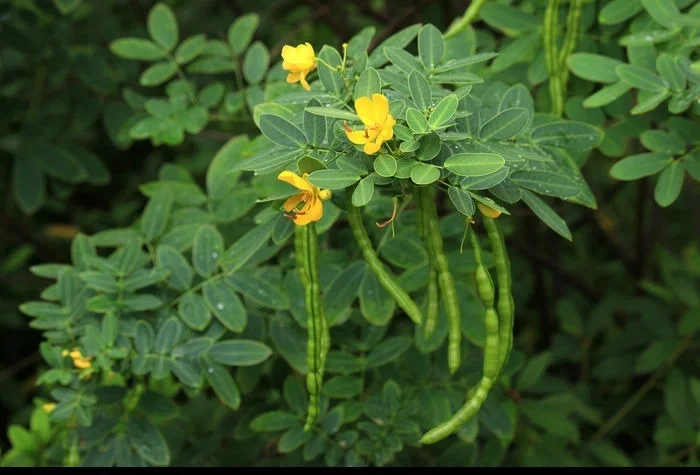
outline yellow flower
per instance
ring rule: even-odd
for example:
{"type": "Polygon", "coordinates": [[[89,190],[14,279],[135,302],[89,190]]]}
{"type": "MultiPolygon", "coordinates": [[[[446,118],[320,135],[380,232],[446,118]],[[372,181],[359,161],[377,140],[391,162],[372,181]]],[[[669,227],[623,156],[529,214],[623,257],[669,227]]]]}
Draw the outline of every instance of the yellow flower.
{"type": "Polygon", "coordinates": [[[327,200],[331,197],[331,192],[312,185],[307,178],[308,174],[304,173],[301,177],[290,171],[283,171],[278,175],[278,179],[290,184],[301,191],[287,199],[283,206],[287,213],[294,212],[292,217],[294,224],[302,226],[321,219],[323,210],[322,201],[327,200]]]}
{"type": "Polygon", "coordinates": [[[67,350],[62,353],[65,357],[66,353],[73,359],[73,363],[76,368],[83,369],[87,369],[91,367],[91,363],[92,357],[84,357],[78,349],[74,349],[68,353],[67,350]]]}
{"type": "Polygon", "coordinates": [[[46,403],[42,405],[42,409],[45,413],[49,414],[50,413],[56,408],[57,404],[55,403],[46,403]]]}
{"type": "Polygon", "coordinates": [[[281,54],[283,61],[282,66],[283,70],[289,71],[286,81],[291,84],[299,82],[306,91],[310,91],[311,88],[306,80],[307,75],[316,68],[316,59],[313,47],[308,42],[294,47],[287,45],[283,46],[281,54]]]}
{"type": "Polygon", "coordinates": [[[502,214],[501,211],[496,210],[485,205],[481,203],[477,203],[477,206],[481,213],[488,217],[493,218],[497,218],[502,214]]]}
{"type": "Polygon", "coordinates": [[[360,97],[355,102],[355,109],[360,119],[365,126],[364,130],[353,131],[345,124],[347,138],[353,143],[360,145],[364,145],[364,152],[369,155],[377,153],[384,141],[390,140],[393,136],[393,127],[396,122],[389,112],[389,105],[388,100],[383,94],[373,94],[372,98],[366,97],[360,97]]]}

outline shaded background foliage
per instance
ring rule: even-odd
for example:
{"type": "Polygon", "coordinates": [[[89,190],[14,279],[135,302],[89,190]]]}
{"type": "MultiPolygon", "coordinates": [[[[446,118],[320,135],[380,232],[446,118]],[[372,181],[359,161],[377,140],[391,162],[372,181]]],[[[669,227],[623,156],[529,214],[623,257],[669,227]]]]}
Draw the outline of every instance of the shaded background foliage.
{"type": "MultiPolygon", "coordinates": [[[[552,206],[565,218],[575,238],[572,244],[556,236],[524,207],[515,208],[512,218],[502,219],[513,264],[514,293],[517,304],[515,349],[528,360],[507,397],[520,405],[516,440],[506,455],[488,441],[495,437],[485,430],[480,451],[455,444],[435,449],[410,449],[393,461],[399,464],[592,464],[612,465],[682,463],[697,464],[695,441],[687,439],[685,430],[697,432],[700,389],[696,334],[700,320],[697,284],[700,268],[697,237],[700,225],[693,217],[698,197],[697,181],[687,180],[678,201],[663,209],[654,202],[652,178],[629,182],[612,180],[609,169],[617,158],[645,151],[637,138],[646,129],[661,126],[665,119],[661,111],[650,112],[642,125],[627,118],[634,97],[628,100],[591,112],[591,121],[607,129],[627,123],[619,148],[603,146],[589,155],[581,169],[598,201],[598,210],[557,202],[552,206]],[[577,392],[588,405],[560,399],[561,416],[550,420],[540,397],[577,392]],[[635,393],[644,396],[617,425],[608,425],[635,393]],[[574,439],[574,451],[550,451],[574,439]],[[585,445],[611,435],[613,445],[585,445]],[[667,379],[663,370],[667,361],[675,367],[667,379]],[[686,412],[692,426],[679,428],[686,412]],[[594,462],[581,453],[591,449],[594,462]]],[[[2,416],[4,424],[27,424],[34,396],[47,397],[46,390],[35,385],[38,370],[45,367],[37,350],[41,337],[17,307],[38,297],[47,284],[28,270],[31,265],[70,261],[72,237],[79,231],[88,235],[130,225],[141,213],[146,200],[138,186],[162,177],[163,164],[176,164],[191,172],[201,184],[212,156],[230,137],[258,132],[251,119],[209,122],[200,132],[171,147],[131,138],[124,132],[131,113],[125,103],[124,88],[148,94],[138,83],[145,64],[121,59],[108,50],[112,41],[127,36],[147,37],[145,18],[155,2],[134,0],[83,2],[75,0],[4,1],[0,7],[0,174],[4,203],[0,216],[0,323],[3,327],[0,380],[2,416]]],[[[244,13],[257,12],[261,21],[254,38],[267,46],[274,64],[284,43],[341,44],[365,26],[377,27],[370,49],[406,25],[431,22],[444,31],[470,2],[450,1],[210,1],[170,1],[166,2],[176,14],[182,39],[201,33],[223,39],[230,24],[244,13]]],[[[207,427],[215,439],[218,464],[303,464],[300,458],[279,459],[275,447],[280,437],[248,439],[254,450],[207,427]]],[[[538,38],[516,59],[491,75],[509,84],[522,82],[530,86],[538,111],[550,109],[545,78],[537,72],[538,38]]],[[[500,53],[520,36],[533,12],[541,15],[546,1],[497,2],[517,6],[527,13],[520,25],[506,25],[486,13],[474,25],[480,39],[500,53]]],[[[586,32],[577,51],[605,49],[605,40],[622,35],[622,26],[601,26],[595,21],[606,2],[588,2],[583,18],[586,32]]],[[[290,366],[278,363],[269,373],[253,408],[262,413],[278,402],[290,366]]],[[[593,83],[571,75],[565,117],[582,121],[580,102],[593,92],[593,83]]],[[[214,398],[191,410],[193,421],[197,412],[213,411],[220,428],[233,419],[214,398]]],[[[190,448],[192,466],[209,453],[194,443],[190,448]]],[[[698,125],[697,105],[684,114],[698,125]]],[[[229,73],[216,78],[233,87],[235,80],[229,73]]],[[[203,86],[212,80],[206,76],[193,76],[203,86]]]]}

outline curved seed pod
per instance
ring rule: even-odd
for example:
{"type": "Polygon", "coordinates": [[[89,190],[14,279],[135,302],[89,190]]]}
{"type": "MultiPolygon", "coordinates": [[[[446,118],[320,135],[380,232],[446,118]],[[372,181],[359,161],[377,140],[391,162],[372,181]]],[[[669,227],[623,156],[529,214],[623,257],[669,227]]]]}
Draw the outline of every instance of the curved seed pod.
{"type": "Polygon", "coordinates": [[[396,282],[394,278],[379,259],[373,247],[364,225],[360,208],[354,206],[351,201],[352,189],[347,189],[347,200],[348,204],[347,209],[349,223],[356,241],[369,267],[377,278],[380,284],[394,299],[398,305],[416,324],[421,325],[423,318],[422,313],[419,307],[402,287],[396,282]]]}

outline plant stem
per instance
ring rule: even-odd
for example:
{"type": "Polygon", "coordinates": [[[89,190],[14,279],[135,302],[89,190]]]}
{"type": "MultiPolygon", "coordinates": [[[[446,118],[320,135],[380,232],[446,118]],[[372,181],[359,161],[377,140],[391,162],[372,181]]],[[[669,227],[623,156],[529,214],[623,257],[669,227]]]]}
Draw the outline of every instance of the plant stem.
{"type": "Polygon", "coordinates": [[[445,39],[455,36],[458,34],[473,22],[477,17],[481,9],[486,2],[486,0],[474,0],[467,9],[462,17],[451,24],[444,36],[445,39]]]}
{"type": "Polygon", "coordinates": [[[588,440],[591,441],[601,438],[616,426],[642,399],[655,385],[659,381],[666,371],[689,347],[694,337],[692,336],[685,338],[681,344],[666,360],[636,393],[628,400],[622,406],[607,422],[600,427],[596,433],[588,440]]]}

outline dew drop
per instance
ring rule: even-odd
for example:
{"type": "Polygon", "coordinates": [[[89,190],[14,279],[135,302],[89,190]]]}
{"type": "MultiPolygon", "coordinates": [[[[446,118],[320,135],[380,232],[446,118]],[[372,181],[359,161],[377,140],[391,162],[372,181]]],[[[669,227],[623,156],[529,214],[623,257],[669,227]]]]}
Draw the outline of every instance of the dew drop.
{"type": "Polygon", "coordinates": [[[219,256],[218,252],[213,252],[212,254],[212,258],[215,259],[217,259],[219,256]]]}
{"type": "Polygon", "coordinates": [[[221,311],[222,310],[225,308],[224,304],[219,302],[219,303],[216,304],[216,308],[221,311]]]}

